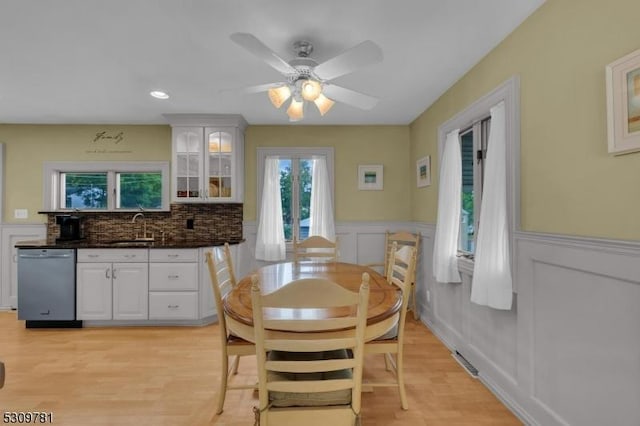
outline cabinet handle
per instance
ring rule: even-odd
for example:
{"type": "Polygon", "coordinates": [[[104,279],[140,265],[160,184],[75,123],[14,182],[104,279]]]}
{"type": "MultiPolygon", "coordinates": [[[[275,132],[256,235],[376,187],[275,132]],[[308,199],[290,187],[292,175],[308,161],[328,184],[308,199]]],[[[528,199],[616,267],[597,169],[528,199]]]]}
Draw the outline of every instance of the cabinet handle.
{"type": "Polygon", "coordinates": [[[179,277],[179,275],[175,274],[171,274],[173,275],[168,275],[168,278],[171,279],[178,279],[179,277]]]}
{"type": "Polygon", "coordinates": [[[138,255],[132,254],[125,254],[124,257],[127,258],[134,258],[138,255]]]}
{"type": "Polygon", "coordinates": [[[112,278],[114,279],[118,278],[116,276],[116,269],[113,269],[112,272],[112,278]]]}
{"type": "Polygon", "coordinates": [[[40,312],[40,315],[50,315],[50,310],[45,311],[47,312],[40,312]]]}
{"type": "Polygon", "coordinates": [[[177,254],[169,254],[168,257],[171,258],[177,258],[180,256],[177,254]]]}
{"type": "Polygon", "coordinates": [[[110,268],[107,268],[105,271],[105,276],[108,280],[109,279],[111,278],[109,274],[110,270],[110,268]]]}
{"type": "Polygon", "coordinates": [[[171,309],[178,309],[179,307],[179,305],[168,305],[168,308],[171,309]]]}
{"type": "Polygon", "coordinates": [[[87,257],[92,258],[97,258],[100,256],[97,254],[88,254],[87,257]]]}

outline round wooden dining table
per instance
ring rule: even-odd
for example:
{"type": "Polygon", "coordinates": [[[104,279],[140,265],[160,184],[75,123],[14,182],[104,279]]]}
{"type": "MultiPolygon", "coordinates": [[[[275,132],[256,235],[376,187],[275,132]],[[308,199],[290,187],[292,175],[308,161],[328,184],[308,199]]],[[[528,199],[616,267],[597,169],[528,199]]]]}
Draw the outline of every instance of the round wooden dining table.
{"type": "MultiPolygon", "coordinates": [[[[361,265],[338,262],[314,262],[302,261],[272,264],[259,268],[240,280],[236,286],[226,296],[223,301],[227,327],[231,333],[248,341],[254,342],[253,317],[251,295],[251,276],[256,275],[260,283],[263,294],[268,294],[282,287],[295,280],[306,278],[325,278],[337,283],[349,290],[357,292],[362,282],[362,276],[365,271],[370,277],[369,285],[370,289],[365,340],[372,340],[383,335],[393,328],[398,321],[400,308],[402,303],[402,293],[396,286],[389,284],[383,276],[371,268],[361,265]]],[[[272,312],[265,314],[280,318],[299,318],[300,312],[289,310],[272,308],[272,312]]],[[[341,331],[329,331],[333,335],[339,336],[341,331]]],[[[323,316],[316,309],[313,317],[323,316]]],[[[329,318],[330,313],[324,315],[329,318]]]]}

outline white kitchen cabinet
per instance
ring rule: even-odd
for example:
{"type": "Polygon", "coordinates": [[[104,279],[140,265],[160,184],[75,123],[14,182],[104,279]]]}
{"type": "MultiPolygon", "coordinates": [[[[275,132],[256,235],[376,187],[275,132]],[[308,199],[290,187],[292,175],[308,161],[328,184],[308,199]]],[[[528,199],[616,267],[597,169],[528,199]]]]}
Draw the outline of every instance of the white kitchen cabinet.
{"type": "Polygon", "coordinates": [[[112,290],[111,263],[78,263],[76,267],[77,269],[76,284],[76,316],[78,320],[107,320],[112,319],[112,290]]]}
{"type": "Polygon", "coordinates": [[[149,273],[148,268],[148,249],[79,249],[77,254],[76,301],[77,320],[148,320],[149,303],[148,298],[149,273]]]}
{"type": "Polygon", "coordinates": [[[158,320],[187,319],[198,319],[198,302],[199,298],[198,289],[199,278],[198,263],[198,249],[150,249],[149,278],[149,319],[158,320]]]}
{"type": "Polygon", "coordinates": [[[148,319],[148,263],[116,263],[112,265],[113,291],[113,320],[144,320],[148,319]]]}
{"type": "Polygon", "coordinates": [[[247,124],[240,115],[207,115],[165,114],[172,127],[172,202],[243,202],[244,172],[244,130],[247,124]]]}

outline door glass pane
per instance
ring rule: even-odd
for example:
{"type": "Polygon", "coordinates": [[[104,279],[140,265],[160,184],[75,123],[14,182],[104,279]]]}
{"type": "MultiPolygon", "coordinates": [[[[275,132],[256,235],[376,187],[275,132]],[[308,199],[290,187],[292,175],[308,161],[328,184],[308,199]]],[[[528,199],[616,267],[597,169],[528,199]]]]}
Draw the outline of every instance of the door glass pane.
{"type": "Polygon", "coordinates": [[[307,238],[309,234],[310,203],[311,199],[312,173],[312,159],[299,159],[299,221],[300,227],[298,236],[300,240],[307,238]]]}
{"type": "Polygon", "coordinates": [[[293,238],[293,222],[292,199],[292,165],[290,159],[279,159],[280,180],[281,196],[283,220],[284,232],[286,241],[291,241],[293,238]]]}
{"type": "Polygon", "coordinates": [[[98,172],[96,173],[61,173],[61,188],[60,192],[62,199],[61,205],[68,209],[74,208],[81,209],[107,209],[107,172],[98,172]]]}
{"type": "Polygon", "coordinates": [[[160,172],[152,172],[148,173],[117,173],[116,178],[117,183],[116,208],[131,209],[139,208],[152,209],[158,209],[162,207],[162,176],[160,172]]]}
{"type": "Polygon", "coordinates": [[[230,133],[224,132],[220,132],[220,152],[230,154],[232,151],[232,137],[230,133]]]}

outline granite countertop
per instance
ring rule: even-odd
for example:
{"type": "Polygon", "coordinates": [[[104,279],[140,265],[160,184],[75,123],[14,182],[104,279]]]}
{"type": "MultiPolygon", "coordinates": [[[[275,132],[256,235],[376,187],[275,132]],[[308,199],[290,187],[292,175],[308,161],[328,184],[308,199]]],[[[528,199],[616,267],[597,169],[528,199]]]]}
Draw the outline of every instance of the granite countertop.
{"type": "Polygon", "coordinates": [[[165,248],[169,249],[182,248],[195,248],[216,246],[220,246],[227,242],[232,245],[242,243],[244,239],[240,240],[226,241],[218,240],[196,241],[181,241],[175,240],[157,241],[149,242],[145,241],[125,240],[98,242],[90,242],[86,240],[52,242],[44,240],[38,240],[20,241],[15,244],[15,248],[42,248],[53,249],[57,248],[68,249],[110,248],[165,248]]]}

